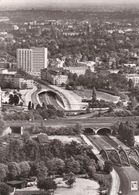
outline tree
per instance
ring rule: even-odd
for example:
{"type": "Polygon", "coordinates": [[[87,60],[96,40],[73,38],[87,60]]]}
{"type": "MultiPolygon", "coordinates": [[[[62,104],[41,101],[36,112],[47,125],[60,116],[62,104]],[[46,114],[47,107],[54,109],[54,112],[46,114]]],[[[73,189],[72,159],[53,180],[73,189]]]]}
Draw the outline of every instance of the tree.
{"type": "Polygon", "coordinates": [[[16,104],[17,106],[19,102],[19,98],[17,94],[15,94],[13,98],[15,106],[16,104]]]}
{"type": "Polygon", "coordinates": [[[82,127],[80,123],[76,123],[75,127],[74,128],[74,132],[77,134],[81,134],[82,132],[82,127]]]}
{"type": "Polygon", "coordinates": [[[118,135],[119,139],[129,146],[134,146],[135,139],[134,138],[134,132],[135,128],[134,124],[131,123],[127,121],[128,122],[122,123],[120,123],[118,131],[118,135]]]}
{"type": "Polygon", "coordinates": [[[7,165],[0,163],[0,182],[3,182],[7,177],[8,173],[8,169],[7,165]]]}
{"type": "Polygon", "coordinates": [[[2,135],[5,128],[5,123],[1,115],[0,116],[0,137],[2,135]]]}
{"type": "Polygon", "coordinates": [[[108,173],[108,174],[112,171],[113,167],[112,169],[112,165],[111,161],[105,161],[104,166],[104,172],[108,173]]]}
{"type": "Polygon", "coordinates": [[[65,166],[65,164],[63,160],[58,158],[53,158],[53,159],[48,161],[47,163],[47,167],[50,173],[55,174],[62,174],[64,170],[65,166]]]}
{"type": "Polygon", "coordinates": [[[130,79],[129,78],[128,85],[129,90],[132,90],[134,88],[134,84],[132,80],[130,79]]]}
{"type": "Polygon", "coordinates": [[[37,186],[39,189],[43,189],[43,190],[47,191],[51,189],[51,190],[55,190],[57,188],[57,184],[56,186],[55,180],[54,182],[53,179],[48,177],[49,178],[38,180],[37,186]]]}
{"type": "Polygon", "coordinates": [[[93,178],[96,172],[95,166],[89,166],[87,172],[88,172],[88,176],[91,178],[93,178]]]}
{"type": "Polygon", "coordinates": [[[9,178],[11,179],[15,179],[21,174],[21,170],[19,164],[15,162],[10,162],[8,165],[9,174],[9,178]]]}
{"type": "Polygon", "coordinates": [[[48,174],[48,170],[43,161],[41,161],[36,164],[36,169],[37,177],[39,180],[43,180],[47,178],[48,174]]]}
{"type": "Polygon", "coordinates": [[[20,175],[23,177],[28,177],[28,176],[30,172],[31,167],[30,166],[28,162],[27,161],[23,161],[19,163],[19,166],[21,171],[20,175]]]}
{"type": "Polygon", "coordinates": [[[3,183],[0,183],[0,195],[9,195],[10,191],[10,187],[5,183],[1,182],[3,183]]]}
{"type": "Polygon", "coordinates": [[[80,163],[77,161],[72,157],[68,159],[67,159],[65,163],[66,168],[65,166],[66,172],[72,172],[76,174],[80,172],[80,163]]]}
{"type": "Polygon", "coordinates": [[[59,140],[55,139],[51,141],[49,147],[52,154],[56,157],[61,158],[63,156],[64,150],[64,146],[62,142],[59,140]]]}
{"type": "Polygon", "coordinates": [[[95,102],[97,98],[96,97],[96,91],[95,87],[93,87],[92,94],[92,104],[95,102]]]}
{"type": "Polygon", "coordinates": [[[42,109],[41,108],[40,104],[37,104],[36,106],[36,110],[42,109]]]}
{"type": "Polygon", "coordinates": [[[11,94],[9,96],[9,104],[13,105],[14,103],[14,96],[15,95],[11,94]]]}
{"type": "Polygon", "coordinates": [[[76,180],[74,173],[70,172],[67,177],[68,177],[66,182],[65,183],[71,188],[75,182],[76,180]]]}
{"type": "Polygon", "coordinates": [[[32,101],[29,101],[28,106],[28,110],[31,110],[32,109],[31,102],[32,101]]]}

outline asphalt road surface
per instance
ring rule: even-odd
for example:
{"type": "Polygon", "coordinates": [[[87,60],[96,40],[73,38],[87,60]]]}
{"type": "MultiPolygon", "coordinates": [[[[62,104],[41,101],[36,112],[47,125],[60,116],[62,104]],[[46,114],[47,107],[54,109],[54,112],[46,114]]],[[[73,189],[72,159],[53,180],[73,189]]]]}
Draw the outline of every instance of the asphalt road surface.
{"type": "MultiPolygon", "coordinates": [[[[100,118],[81,119],[68,119],[66,118],[62,119],[58,119],[43,121],[6,121],[6,125],[9,126],[30,126],[36,124],[40,124],[43,122],[44,125],[53,127],[60,126],[71,126],[76,124],[79,123],[84,127],[101,128],[107,127],[111,127],[112,125],[118,121],[139,121],[139,117],[98,117],[100,118]]],[[[117,172],[120,178],[121,183],[120,184],[120,188],[122,191],[122,195],[139,195],[139,190],[137,191],[131,191],[131,181],[138,181],[138,185],[139,183],[139,173],[133,166],[127,167],[120,167],[116,166],[115,169],[117,172]]],[[[112,148],[113,147],[115,146],[111,143],[104,140],[103,143],[104,144],[100,147],[110,147],[110,144],[112,148]]],[[[98,143],[97,141],[96,146],[98,143]]]]}
{"type": "MultiPolygon", "coordinates": [[[[133,181],[137,181],[139,185],[139,173],[132,165],[130,166],[121,166],[123,167],[118,166],[114,166],[114,167],[120,178],[120,190],[122,191],[122,195],[139,195],[139,189],[137,190],[131,190],[131,182],[133,181]]],[[[110,139],[106,139],[105,136],[93,135],[89,135],[91,136],[88,136],[91,142],[100,150],[102,148],[107,150],[108,149],[116,148],[116,139],[115,141],[110,139]]]]}
{"type": "Polygon", "coordinates": [[[137,117],[103,117],[85,118],[80,119],[74,118],[76,119],[70,118],[52,119],[51,119],[44,121],[10,121],[6,121],[6,126],[31,126],[36,124],[42,124],[42,123],[46,126],[56,127],[65,126],[73,126],[78,123],[82,125],[84,127],[89,127],[97,129],[102,128],[108,128],[110,127],[117,122],[130,121],[134,121],[138,122],[139,120],[139,116],[137,117]]]}

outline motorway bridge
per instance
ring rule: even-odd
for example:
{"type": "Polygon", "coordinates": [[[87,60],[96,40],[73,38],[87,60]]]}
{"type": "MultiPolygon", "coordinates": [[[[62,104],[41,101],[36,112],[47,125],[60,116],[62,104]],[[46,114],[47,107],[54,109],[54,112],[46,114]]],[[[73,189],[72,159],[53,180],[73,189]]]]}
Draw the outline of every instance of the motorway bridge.
{"type": "MultiPolygon", "coordinates": [[[[111,136],[112,131],[111,127],[115,122],[120,121],[134,120],[133,119],[132,117],[121,118],[107,117],[99,117],[101,118],[83,119],[82,120],[76,119],[66,119],[68,118],[62,119],[43,121],[7,121],[6,125],[9,126],[32,126],[40,124],[42,124],[46,126],[56,127],[67,126],[73,126],[78,123],[80,123],[85,129],[85,133],[90,140],[99,150],[104,159],[109,160],[109,158],[112,162],[114,167],[118,174],[120,178],[120,188],[122,191],[122,195],[139,195],[139,190],[131,191],[131,182],[133,181],[137,181],[139,185],[139,173],[134,167],[134,166],[138,166],[139,158],[138,152],[136,150],[128,148],[128,147],[124,145],[118,140],[114,137],[111,136]],[[104,135],[106,134],[110,135],[108,136],[104,135]],[[117,147],[120,145],[122,147],[117,147]]],[[[138,121],[139,117],[135,117],[138,121]]]]}
{"type": "Polygon", "coordinates": [[[132,182],[136,181],[139,185],[139,173],[137,169],[139,168],[137,168],[139,165],[139,154],[137,150],[135,149],[130,148],[125,145],[117,139],[109,134],[105,135],[104,132],[109,132],[105,130],[107,129],[101,129],[95,132],[98,132],[98,134],[90,134],[86,134],[87,138],[92,142],[93,146],[97,148],[100,152],[101,157],[105,160],[110,160],[112,163],[114,168],[117,172],[120,178],[120,190],[122,191],[122,195],[139,195],[139,188],[135,190],[134,191],[131,187],[132,182]]]}

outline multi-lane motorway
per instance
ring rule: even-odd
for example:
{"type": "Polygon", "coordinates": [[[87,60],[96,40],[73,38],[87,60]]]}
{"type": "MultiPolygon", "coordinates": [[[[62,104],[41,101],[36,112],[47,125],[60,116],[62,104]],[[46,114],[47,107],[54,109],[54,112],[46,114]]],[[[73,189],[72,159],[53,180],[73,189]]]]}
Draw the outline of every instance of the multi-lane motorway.
{"type": "MultiPolygon", "coordinates": [[[[122,195],[139,195],[139,190],[131,190],[131,184],[133,181],[137,181],[139,184],[139,172],[131,165],[129,166],[121,166],[123,167],[118,166],[114,166],[114,167],[118,174],[120,178],[120,191],[122,191],[122,195]]],[[[119,144],[122,145],[123,148],[127,149],[128,147],[126,146],[118,140],[117,139],[113,139],[113,137],[102,136],[98,135],[88,135],[89,140],[94,144],[96,148],[98,148],[99,152],[102,149],[109,150],[114,148],[117,149],[117,147],[119,144]]]]}
{"type": "MultiPolygon", "coordinates": [[[[60,126],[71,126],[76,124],[79,123],[84,127],[99,128],[110,127],[115,123],[119,121],[139,121],[139,117],[114,117],[100,117],[96,118],[91,118],[83,119],[77,118],[79,119],[68,118],[43,121],[43,123],[44,125],[53,127],[60,126]]],[[[132,166],[128,167],[126,166],[122,167],[116,166],[114,167],[118,174],[120,178],[120,188],[122,192],[122,195],[139,195],[139,191],[131,191],[131,182],[138,181],[139,184],[139,172],[132,166]]],[[[107,140],[101,137],[101,140],[96,140],[99,138],[93,138],[96,139],[94,142],[99,148],[99,149],[103,148],[106,149],[110,147],[117,147],[114,143],[114,141],[107,140]]],[[[42,121],[7,121],[6,124],[8,126],[28,126],[36,124],[42,124],[42,121]]],[[[117,145],[119,144],[118,142],[117,145]]]]}
{"type": "MultiPolygon", "coordinates": [[[[44,125],[49,126],[55,127],[56,126],[72,126],[78,123],[79,123],[84,127],[100,128],[103,127],[110,127],[114,124],[119,121],[119,122],[128,121],[134,121],[138,122],[139,120],[139,116],[135,117],[103,117],[85,118],[68,118],[54,119],[50,119],[46,121],[43,121],[44,125]]],[[[42,121],[7,121],[6,124],[8,126],[27,126],[31,125],[38,124],[42,123],[42,121]]]]}

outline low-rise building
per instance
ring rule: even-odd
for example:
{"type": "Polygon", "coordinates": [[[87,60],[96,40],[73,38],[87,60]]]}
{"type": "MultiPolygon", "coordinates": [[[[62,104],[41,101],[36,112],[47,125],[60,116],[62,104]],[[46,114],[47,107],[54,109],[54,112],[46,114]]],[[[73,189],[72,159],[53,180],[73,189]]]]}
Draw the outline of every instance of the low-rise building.
{"type": "Polygon", "coordinates": [[[10,71],[10,72],[6,69],[0,69],[0,80],[4,83],[2,84],[7,83],[11,84],[7,86],[10,86],[12,88],[20,88],[18,89],[25,88],[33,88],[34,84],[34,81],[31,79],[26,79],[22,78],[17,75],[16,76],[16,71],[10,71]]]}
{"type": "Polygon", "coordinates": [[[68,67],[64,67],[64,69],[72,73],[72,74],[76,73],[78,75],[76,76],[83,75],[84,75],[86,71],[86,70],[90,68],[91,71],[94,72],[94,65],[93,67],[83,66],[72,66],[68,67]]]}
{"type": "Polygon", "coordinates": [[[14,80],[15,86],[17,86],[17,88],[21,89],[25,88],[30,89],[32,89],[34,85],[34,81],[31,79],[27,79],[15,77],[13,80],[14,80]]]}
{"type": "Polygon", "coordinates": [[[68,75],[64,74],[64,72],[62,72],[59,70],[48,69],[46,70],[42,70],[41,74],[41,78],[44,80],[46,80],[52,84],[55,85],[60,85],[64,83],[65,84],[67,84],[68,80],[68,75]]]}
{"type": "Polygon", "coordinates": [[[126,78],[129,80],[133,80],[131,81],[134,83],[134,87],[135,86],[139,84],[139,74],[126,74],[126,78]]]}
{"type": "Polygon", "coordinates": [[[18,72],[15,70],[9,71],[8,69],[2,68],[0,70],[0,74],[7,75],[14,75],[18,72]]]}

